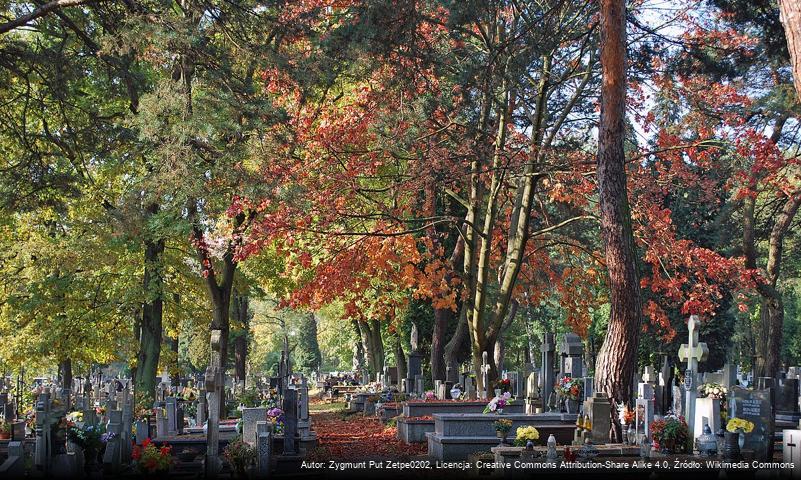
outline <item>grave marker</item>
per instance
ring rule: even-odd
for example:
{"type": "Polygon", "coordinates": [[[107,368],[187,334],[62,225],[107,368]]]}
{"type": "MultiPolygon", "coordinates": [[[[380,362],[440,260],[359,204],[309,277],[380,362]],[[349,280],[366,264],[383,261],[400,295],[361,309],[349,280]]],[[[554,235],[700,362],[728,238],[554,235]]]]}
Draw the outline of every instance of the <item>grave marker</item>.
{"type": "MultiPolygon", "coordinates": [[[[698,370],[698,362],[706,360],[708,353],[708,348],[706,344],[702,342],[699,343],[699,332],[700,322],[697,315],[691,315],[688,321],[688,343],[680,345],[679,354],[679,360],[687,362],[687,368],[685,372],[685,389],[686,393],[685,404],[685,418],[694,418],[695,401],[697,396],[696,383],[696,374],[698,370]]],[[[689,425],[690,437],[695,439],[695,433],[693,429],[693,425],[689,425]]]]}
{"type": "Polygon", "coordinates": [[[731,400],[730,417],[736,417],[751,421],[754,425],[754,429],[751,433],[745,434],[745,442],[743,448],[753,450],[757,459],[765,460],[772,458],[773,450],[774,416],[774,410],[772,404],[773,389],[749,390],[733,386],[731,400]]]}

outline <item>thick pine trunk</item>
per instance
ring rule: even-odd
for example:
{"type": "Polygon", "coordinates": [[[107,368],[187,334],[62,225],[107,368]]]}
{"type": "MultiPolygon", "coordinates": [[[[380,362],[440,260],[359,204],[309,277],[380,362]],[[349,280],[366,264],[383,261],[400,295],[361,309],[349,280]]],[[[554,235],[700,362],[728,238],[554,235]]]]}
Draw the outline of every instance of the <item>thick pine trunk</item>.
{"type": "MultiPolygon", "coordinates": [[[[162,257],[165,247],[164,239],[145,239],[144,244],[144,269],[143,288],[146,299],[143,303],[139,334],[139,351],[137,357],[137,364],[135,382],[135,392],[145,395],[149,403],[155,398],[156,381],[162,341],[163,300],[162,257]]],[[[150,216],[158,211],[158,205],[152,204],[147,209],[150,216]]]]}
{"type": "Polygon", "coordinates": [[[801,99],[801,3],[797,0],[780,0],[779,3],[781,14],[781,20],[784,28],[792,63],[794,82],[798,98],[801,99]]]}
{"type": "Polygon", "coordinates": [[[609,278],[611,311],[606,336],[598,357],[595,374],[595,388],[617,400],[626,402],[630,399],[633,375],[635,371],[642,312],[634,242],[627,193],[624,144],[625,128],[626,68],[626,12],[624,0],[602,0],[600,21],[601,45],[602,83],[597,172],[601,215],[601,229],[609,278]]]}

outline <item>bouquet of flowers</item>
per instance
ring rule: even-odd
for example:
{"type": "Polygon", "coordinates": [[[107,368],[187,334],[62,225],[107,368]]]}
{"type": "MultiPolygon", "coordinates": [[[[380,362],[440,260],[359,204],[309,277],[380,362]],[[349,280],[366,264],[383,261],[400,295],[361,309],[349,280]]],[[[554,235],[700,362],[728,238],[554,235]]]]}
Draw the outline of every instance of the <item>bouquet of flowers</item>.
{"type": "Polygon", "coordinates": [[[508,392],[506,392],[501,395],[494,397],[485,407],[483,413],[489,413],[496,412],[503,409],[507,404],[512,395],[508,392]]]}
{"type": "Polygon", "coordinates": [[[657,449],[668,444],[673,444],[677,446],[686,446],[689,439],[689,428],[683,416],[668,415],[663,418],[655,420],[650,424],[650,430],[657,449]]]}
{"type": "Polygon", "coordinates": [[[436,400],[436,396],[433,391],[426,391],[424,395],[424,400],[427,401],[431,401],[436,400]]]}
{"type": "Polygon", "coordinates": [[[539,439],[539,432],[535,427],[531,426],[526,426],[524,427],[518,427],[516,431],[516,436],[514,444],[517,446],[526,446],[529,440],[533,442],[539,439]]]}
{"type": "Polygon", "coordinates": [[[511,388],[511,383],[510,379],[506,378],[508,379],[502,379],[497,381],[495,385],[495,389],[499,389],[503,392],[509,392],[511,388]]]}
{"type": "Polygon", "coordinates": [[[77,426],[79,425],[68,421],[66,432],[67,440],[77,445],[85,450],[95,450],[99,448],[101,443],[101,437],[103,433],[101,427],[90,425],[77,426]]]}
{"type": "Polygon", "coordinates": [[[268,420],[272,422],[274,426],[275,433],[280,433],[283,431],[284,421],[284,413],[282,409],[277,407],[275,407],[268,410],[267,413],[268,420]]]}
{"type": "Polygon", "coordinates": [[[704,383],[698,387],[698,393],[701,398],[709,397],[720,400],[725,400],[728,392],[725,386],[715,383],[704,383]]]}
{"type": "Polygon", "coordinates": [[[160,471],[163,472],[167,471],[172,463],[172,447],[165,443],[159,448],[147,437],[141,446],[135,445],[133,448],[131,458],[142,473],[153,474],[160,471]]]}
{"type": "Polygon", "coordinates": [[[500,432],[504,434],[508,433],[512,427],[512,420],[506,419],[499,419],[494,422],[494,427],[496,432],[500,432]]]}
{"type": "Polygon", "coordinates": [[[737,432],[739,429],[746,433],[751,433],[754,428],[754,424],[749,421],[735,417],[730,419],[726,426],[726,430],[730,432],[737,432]]]}
{"type": "Polygon", "coordinates": [[[565,376],[558,380],[555,388],[560,395],[574,400],[577,400],[581,394],[582,388],[580,380],[565,376]]]}

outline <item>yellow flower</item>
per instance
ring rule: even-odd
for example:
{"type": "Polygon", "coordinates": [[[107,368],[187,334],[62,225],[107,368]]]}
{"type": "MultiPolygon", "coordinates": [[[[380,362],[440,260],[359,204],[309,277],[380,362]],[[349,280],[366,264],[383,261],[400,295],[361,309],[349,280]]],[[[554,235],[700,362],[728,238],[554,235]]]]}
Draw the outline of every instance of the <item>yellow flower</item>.
{"type": "Polygon", "coordinates": [[[539,439],[539,433],[535,427],[531,426],[527,426],[523,427],[518,427],[516,431],[516,438],[520,440],[520,439],[531,440],[535,440],[539,439]]]}
{"type": "Polygon", "coordinates": [[[746,433],[751,433],[754,428],[754,424],[747,420],[741,419],[736,417],[729,420],[726,427],[727,431],[731,432],[735,432],[738,430],[742,430],[746,433]]]}

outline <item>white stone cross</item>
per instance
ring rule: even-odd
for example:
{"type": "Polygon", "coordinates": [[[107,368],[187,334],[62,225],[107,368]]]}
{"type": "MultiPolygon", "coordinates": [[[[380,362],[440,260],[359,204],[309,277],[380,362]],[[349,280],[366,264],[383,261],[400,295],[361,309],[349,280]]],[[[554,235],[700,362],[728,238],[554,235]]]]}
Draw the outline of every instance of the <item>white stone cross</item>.
{"type": "Polygon", "coordinates": [[[688,328],[689,332],[688,344],[681,344],[678,354],[680,361],[687,361],[687,369],[685,373],[685,388],[686,392],[685,417],[688,421],[690,438],[695,438],[693,420],[694,418],[695,402],[697,395],[695,381],[695,377],[698,370],[698,362],[706,360],[709,352],[706,344],[702,342],[699,343],[699,334],[698,329],[701,324],[697,315],[691,315],[688,321],[688,328]]]}
{"type": "Polygon", "coordinates": [[[488,356],[486,350],[482,354],[482,364],[480,368],[481,374],[482,374],[483,388],[482,392],[480,392],[482,399],[487,399],[489,390],[488,379],[488,375],[490,368],[487,360],[488,356]]]}

